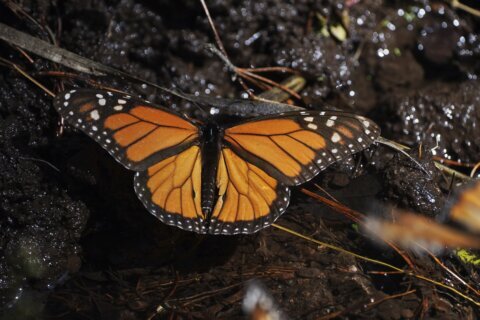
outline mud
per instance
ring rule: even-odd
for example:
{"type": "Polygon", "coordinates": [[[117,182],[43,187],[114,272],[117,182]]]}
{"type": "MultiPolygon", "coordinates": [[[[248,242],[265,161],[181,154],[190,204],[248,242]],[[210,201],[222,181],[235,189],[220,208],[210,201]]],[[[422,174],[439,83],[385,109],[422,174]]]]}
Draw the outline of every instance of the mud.
{"type": "MultiPolygon", "coordinates": [[[[228,237],[202,237],[163,225],[145,210],[132,191],[133,174],[116,163],[99,145],[67,126],[60,134],[59,118],[48,95],[11,69],[1,65],[0,72],[0,302],[4,319],[206,319],[241,319],[245,282],[259,278],[282,310],[293,319],[345,318],[412,319],[478,318],[479,313],[471,303],[411,277],[385,274],[384,268],[297,238],[273,227],[250,236],[228,237]],[[389,297],[413,289],[417,291],[402,297],[389,297]]],[[[311,109],[340,109],[369,116],[381,126],[384,137],[412,147],[411,153],[429,175],[403,156],[380,144],[328,169],[304,187],[317,192],[316,184],[349,207],[367,215],[388,216],[388,207],[397,207],[440,218],[452,188],[458,186],[433,166],[433,155],[470,164],[480,161],[480,101],[478,77],[480,70],[479,19],[461,10],[454,10],[445,2],[415,1],[318,1],[302,0],[291,3],[266,0],[246,1],[208,1],[209,8],[232,63],[242,67],[282,66],[297,69],[308,81],[298,104],[311,109]],[[344,24],[345,38],[335,38],[321,31],[326,28],[320,16],[326,18],[327,28],[344,24]]],[[[206,18],[198,1],[66,1],[22,1],[20,5],[38,24],[0,3],[0,21],[48,41],[50,36],[43,28],[48,25],[60,47],[164,86],[191,93],[237,98],[245,94],[223,62],[204,47],[214,41],[206,18]]],[[[301,233],[364,255],[406,268],[405,262],[391,249],[364,235],[353,222],[297,189],[293,192],[291,206],[277,222],[301,233]]],[[[1,42],[0,56],[17,64],[56,93],[65,88],[90,86],[87,80],[140,95],[148,99],[199,117],[198,109],[190,103],[169,97],[150,87],[112,77],[96,78],[85,76],[59,78],[40,73],[64,69],[33,55],[33,63],[17,50],[1,42]]],[[[457,283],[427,256],[413,254],[415,265],[425,276],[457,283]]],[[[462,264],[451,252],[442,254],[441,260],[475,286],[478,281],[474,268],[462,264]]],[[[282,80],[284,75],[272,74],[272,80],[282,80]]]]}

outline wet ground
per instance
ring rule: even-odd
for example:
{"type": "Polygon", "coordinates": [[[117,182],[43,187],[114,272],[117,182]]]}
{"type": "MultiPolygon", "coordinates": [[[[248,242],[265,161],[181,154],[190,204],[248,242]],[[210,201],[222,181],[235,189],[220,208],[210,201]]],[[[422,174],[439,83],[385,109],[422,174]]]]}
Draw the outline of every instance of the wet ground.
{"type": "MultiPolygon", "coordinates": [[[[59,116],[53,109],[51,97],[10,68],[0,65],[0,301],[4,319],[126,319],[243,319],[241,305],[247,280],[260,279],[280,308],[293,319],[365,318],[392,319],[473,319],[480,315],[474,304],[430,283],[399,274],[385,274],[386,268],[316,245],[272,227],[253,235],[225,237],[201,236],[165,226],[145,210],[132,190],[132,174],[114,161],[101,147],[84,135],[67,126],[60,135],[59,116]]],[[[452,7],[445,1],[327,1],[246,1],[208,1],[209,9],[233,64],[244,67],[282,66],[297,69],[308,82],[297,104],[310,109],[336,108],[369,116],[381,126],[384,137],[412,147],[411,154],[431,173],[430,177],[413,163],[384,146],[374,146],[343,163],[333,165],[304,187],[321,194],[316,184],[347,206],[366,215],[385,216],[393,205],[440,219],[458,181],[434,168],[433,156],[473,164],[480,159],[480,95],[478,76],[480,72],[480,18],[452,7]]],[[[124,1],[22,1],[14,14],[8,1],[0,3],[0,21],[81,55],[167,87],[174,86],[185,92],[236,98],[244,93],[222,61],[204,48],[213,41],[211,30],[198,1],[124,1]]],[[[291,206],[277,223],[301,233],[360,254],[406,268],[406,262],[388,246],[378,244],[358,229],[358,225],[296,188],[293,193],[291,206]]],[[[157,90],[113,77],[97,78],[79,74],[74,77],[54,77],[41,72],[64,70],[43,59],[39,59],[0,42],[0,56],[21,66],[44,85],[58,92],[65,88],[92,86],[90,80],[196,115],[196,109],[189,103],[167,98],[157,90]]],[[[417,272],[441,282],[459,284],[426,254],[410,253],[417,272]]],[[[444,264],[463,276],[468,283],[478,284],[478,275],[474,268],[464,264],[451,252],[445,251],[439,257],[444,264]]],[[[286,77],[277,74],[270,77],[280,81],[286,77]]],[[[463,167],[453,167],[467,174],[463,167]]]]}

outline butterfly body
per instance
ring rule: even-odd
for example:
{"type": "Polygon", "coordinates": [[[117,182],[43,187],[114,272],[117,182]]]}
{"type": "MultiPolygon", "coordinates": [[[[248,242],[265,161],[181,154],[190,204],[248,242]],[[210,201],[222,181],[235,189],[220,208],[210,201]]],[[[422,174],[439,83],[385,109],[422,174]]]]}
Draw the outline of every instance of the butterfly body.
{"type": "MultiPolygon", "coordinates": [[[[378,126],[369,119],[352,114],[336,111],[295,111],[254,118],[237,123],[219,125],[210,119],[201,124],[171,110],[128,96],[101,90],[80,89],[62,93],[55,98],[54,106],[67,122],[84,132],[96,141],[127,169],[135,171],[134,188],[138,197],[150,213],[166,224],[193,232],[225,235],[254,233],[272,224],[288,207],[290,196],[289,187],[301,184],[310,180],[329,165],[366,148],[376,140],[380,133],[378,126]]],[[[248,105],[256,105],[250,100],[248,105]]]]}
{"type": "Polygon", "coordinates": [[[202,148],[202,208],[204,216],[208,219],[212,213],[215,202],[216,194],[216,185],[217,167],[219,155],[221,148],[221,137],[222,131],[218,125],[213,123],[209,123],[200,127],[201,131],[202,148]]]}

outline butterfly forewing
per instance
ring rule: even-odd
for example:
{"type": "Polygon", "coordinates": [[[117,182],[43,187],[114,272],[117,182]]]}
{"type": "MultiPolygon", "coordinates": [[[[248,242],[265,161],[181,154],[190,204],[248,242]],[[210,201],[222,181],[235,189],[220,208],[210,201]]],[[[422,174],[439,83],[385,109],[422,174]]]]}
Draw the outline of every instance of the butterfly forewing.
{"type": "Polygon", "coordinates": [[[88,134],[107,150],[118,161],[128,168],[137,171],[145,170],[150,166],[165,158],[178,153],[197,143],[198,145],[199,128],[184,117],[164,108],[128,96],[107,91],[97,90],[80,89],[67,92],[57,96],[54,104],[59,113],[71,124],[88,134]]]}
{"type": "Polygon", "coordinates": [[[297,185],[310,180],[329,165],[346,158],[353,154],[366,148],[374,142],[380,134],[380,130],[376,124],[368,119],[357,115],[333,111],[301,111],[269,116],[242,123],[226,129],[224,139],[229,146],[245,160],[256,165],[273,177],[287,185],[297,185]]]}

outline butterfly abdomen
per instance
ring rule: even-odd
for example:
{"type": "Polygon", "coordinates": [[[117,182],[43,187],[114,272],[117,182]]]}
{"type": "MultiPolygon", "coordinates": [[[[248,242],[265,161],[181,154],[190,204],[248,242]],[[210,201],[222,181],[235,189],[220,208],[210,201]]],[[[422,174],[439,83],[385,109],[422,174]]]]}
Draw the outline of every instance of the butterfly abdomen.
{"type": "Polygon", "coordinates": [[[203,143],[202,152],[202,211],[207,218],[210,217],[214,205],[216,201],[217,193],[216,175],[220,150],[221,150],[219,129],[217,125],[211,124],[202,128],[203,143]]]}

